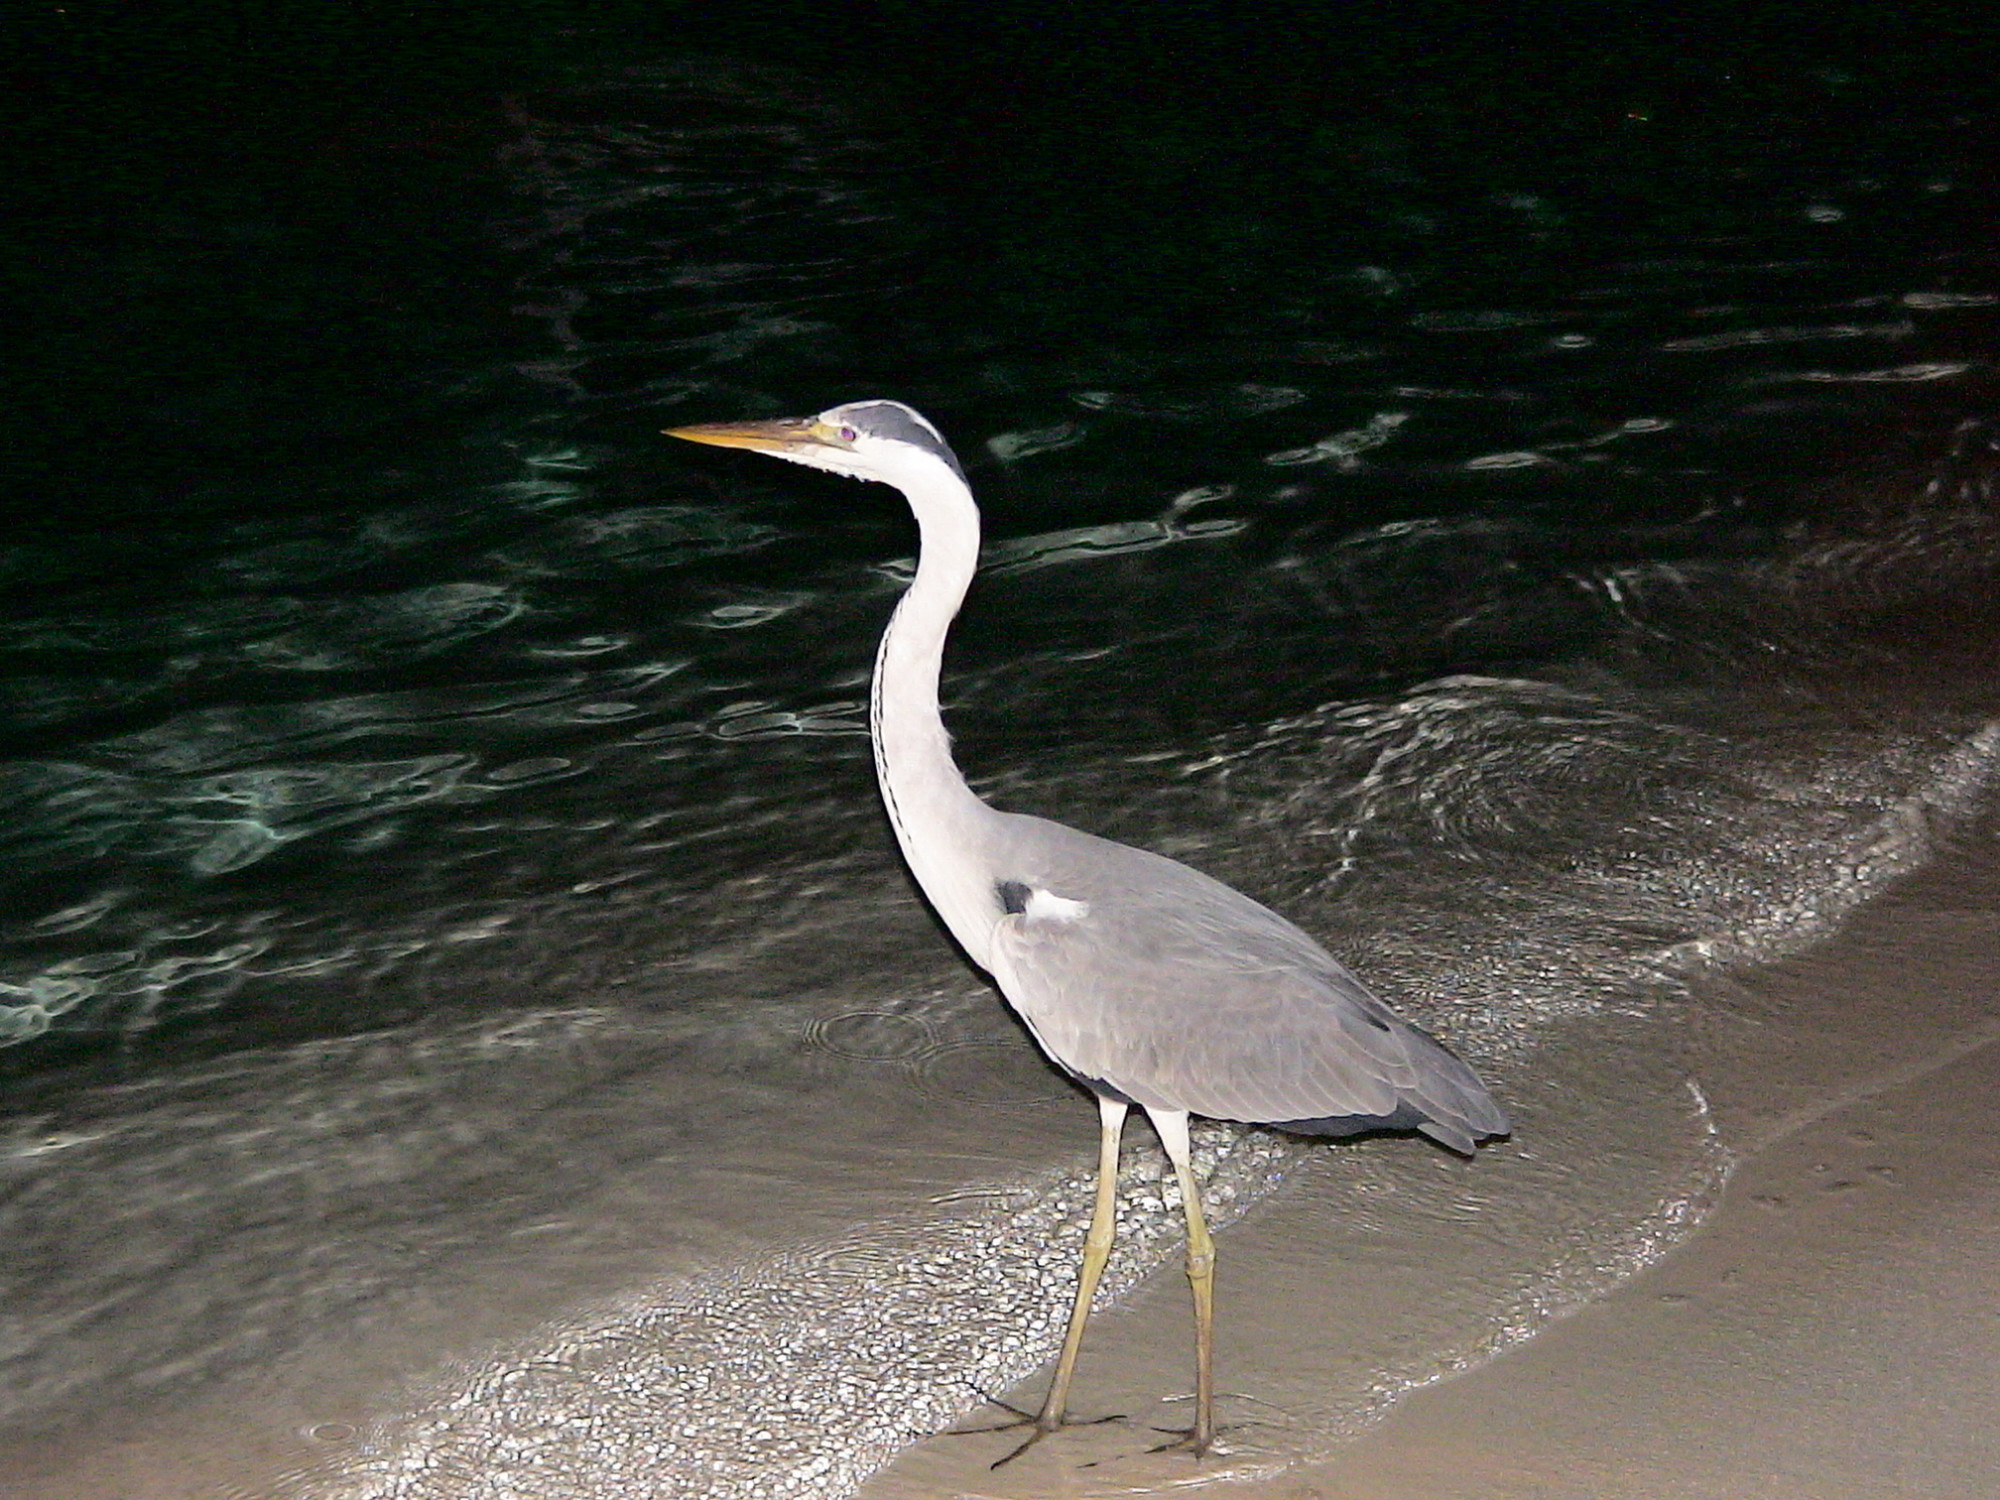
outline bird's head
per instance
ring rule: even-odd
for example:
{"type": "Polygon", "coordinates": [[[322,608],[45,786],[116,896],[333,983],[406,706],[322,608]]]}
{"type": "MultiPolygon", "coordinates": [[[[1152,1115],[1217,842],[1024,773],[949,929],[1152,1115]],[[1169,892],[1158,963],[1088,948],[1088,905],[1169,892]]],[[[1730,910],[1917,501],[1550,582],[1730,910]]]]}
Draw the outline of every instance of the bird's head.
{"type": "Polygon", "coordinates": [[[878,399],[845,403],[811,417],[751,422],[703,424],[665,429],[667,435],[705,444],[748,449],[855,478],[883,482],[906,489],[941,462],[963,483],[963,473],[953,452],[936,428],[918,412],[897,401],[878,399]]]}

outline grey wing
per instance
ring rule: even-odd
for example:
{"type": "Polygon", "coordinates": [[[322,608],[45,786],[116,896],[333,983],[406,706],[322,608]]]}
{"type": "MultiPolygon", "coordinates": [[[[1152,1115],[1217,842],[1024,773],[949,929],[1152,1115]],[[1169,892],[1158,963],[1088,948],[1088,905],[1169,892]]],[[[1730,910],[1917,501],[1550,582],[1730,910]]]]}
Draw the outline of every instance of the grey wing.
{"type": "Polygon", "coordinates": [[[993,941],[993,970],[1004,992],[1055,1060],[1087,1082],[1145,1105],[1338,1135],[1373,1128],[1416,1128],[1465,1153],[1482,1137],[1507,1133],[1508,1121],[1471,1069],[1434,1039],[1394,1014],[1306,933],[1244,895],[1176,862],[1034,819],[1033,837],[1011,863],[1020,873],[993,941]]]}

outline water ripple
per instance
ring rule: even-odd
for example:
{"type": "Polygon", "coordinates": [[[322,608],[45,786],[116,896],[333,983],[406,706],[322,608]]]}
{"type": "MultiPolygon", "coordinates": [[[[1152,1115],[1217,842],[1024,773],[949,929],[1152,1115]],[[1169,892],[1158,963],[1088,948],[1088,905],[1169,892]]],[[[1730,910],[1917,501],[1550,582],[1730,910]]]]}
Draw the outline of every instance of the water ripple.
{"type": "Polygon", "coordinates": [[[1870,324],[1843,323],[1819,325],[1749,328],[1711,334],[1673,338],[1661,342],[1658,347],[1666,352],[1714,352],[1760,345],[1863,339],[1904,339],[1916,334],[1916,325],[1906,319],[1894,322],[1870,324]]]}

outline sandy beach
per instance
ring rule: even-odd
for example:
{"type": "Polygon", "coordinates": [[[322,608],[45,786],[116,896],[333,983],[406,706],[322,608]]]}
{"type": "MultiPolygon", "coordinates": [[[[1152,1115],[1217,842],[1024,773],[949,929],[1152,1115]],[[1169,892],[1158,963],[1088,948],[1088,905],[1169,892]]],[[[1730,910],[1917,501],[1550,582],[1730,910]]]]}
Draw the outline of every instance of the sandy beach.
{"type": "MultiPolygon", "coordinates": [[[[2000,1463],[2000,1181],[1991,1142],[2000,1124],[2000,856],[1988,826],[1858,915],[1834,938],[1783,964],[1712,984],[1687,1011],[1681,1058],[1731,1172],[1698,1228],[1652,1266],[1468,1372],[1401,1396],[1372,1428],[1318,1443],[1319,1462],[1275,1470],[1255,1431],[1306,1409],[1328,1345],[1351,1357],[1374,1302],[1410,1303],[1409,1289],[1451,1274],[1447,1224],[1437,1265],[1366,1264],[1344,1285],[1311,1250],[1313,1234],[1353,1207],[1332,1175],[1261,1204],[1220,1236],[1222,1451],[1203,1461],[1146,1451],[1178,1414],[1188,1348],[1184,1283],[1171,1262],[1094,1322],[1078,1384],[1077,1414],[1126,1413],[1130,1420],[1067,1430],[996,1473],[988,1468],[1014,1436],[938,1436],[917,1443],[862,1488],[864,1500],[1212,1495],[1259,1500],[1857,1500],[1975,1500],[1993,1494],[2000,1463]]],[[[293,1470],[284,1494],[313,1492],[299,1465],[300,1423],[250,1402],[77,1433],[0,1463],[0,1495],[47,1500],[206,1500],[264,1495],[264,1475],[293,1470]]],[[[1426,1192],[1505,1194],[1506,1159],[1467,1163],[1393,1139],[1331,1151],[1383,1151],[1426,1192]]],[[[1549,1141],[1562,1110],[1614,1124],[1639,1101],[1541,1098],[1510,1150],[1549,1141]]],[[[1042,1370],[1011,1395],[1030,1405],[1041,1394],[1042,1370]]]]}
{"type": "Polygon", "coordinates": [[[1992,1496],[2000,1478],[2000,1170],[1992,1147],[2000,1117],[2000,886],[1991,846],[1951,859],[1862,915],[1835,943],[1751,980],[1702,1041],[1701,1082],[1737,1164],[1719,1210],[1685,1247],[1630,1284],[1472,1376],[1419,1393],[1338,1463],[1268,1488],[1285,1497],[1713,1497],[1717,1500],[1992,1496]]]}

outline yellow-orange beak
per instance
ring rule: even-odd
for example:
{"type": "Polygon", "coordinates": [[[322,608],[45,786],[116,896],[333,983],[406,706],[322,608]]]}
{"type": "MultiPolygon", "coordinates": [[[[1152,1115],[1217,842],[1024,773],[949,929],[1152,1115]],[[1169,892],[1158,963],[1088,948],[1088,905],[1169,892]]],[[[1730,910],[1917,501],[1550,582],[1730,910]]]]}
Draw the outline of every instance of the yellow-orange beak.
{"type": "Polygon", "coordinates": [[[816,448],[846,447],[814,417],[766,421],[700,424],[664,429],[666,435],[693,442],[783,455],[816,448]]]}

